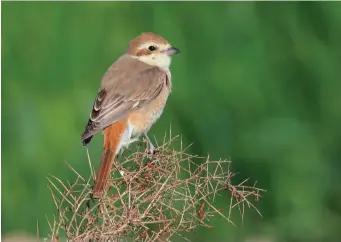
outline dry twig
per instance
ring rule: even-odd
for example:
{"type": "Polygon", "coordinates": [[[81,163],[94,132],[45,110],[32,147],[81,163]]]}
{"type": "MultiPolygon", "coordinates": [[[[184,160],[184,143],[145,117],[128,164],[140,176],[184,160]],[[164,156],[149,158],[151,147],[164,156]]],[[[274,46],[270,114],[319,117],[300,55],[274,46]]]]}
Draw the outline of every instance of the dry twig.
{"type": "Polygon", "coordinates": [[[159,151],[153,158],[153,163],[147,163],[144,153],[138,151],[114,163],[112,177],[109,183],[110,187],[107,193],[90,208],[92,189],[90,185],[94,177],[90,160],[91,174],[90,180],[86,181],[72,168],[78,179],[72,184],[67,184],[53,175],[48,178],[52,186],[51,191],[52,197],[58,213],[49,224],[51,230],[50,239],[57,242],[59,234],[63,229],[69,241],[166,241],[175,234],[187,240],[185,234],[199,226],[203,226],[213,230],[208,220],[213,216],[221,216],[232,224],[231,213],[234,208],[238,207],[243,218],[245,206],[252,207],[260,214],[253,203],[259,200],[262,189],[246,185],[247,180],[236,185],[232,184],[232,178],[236,175],[229,170],[231,162],[226,160],[212,161],[207,158],[198,157],[186,153],[186,148],[177,151],[169,147],[175,142],[176,136],[168,141],[164,140],[163,145],[159,147],[159,151]],[[227,192],[231,199],[228,213],[221,210],[213,205],[217,195],[222,195],[227,192]]]}

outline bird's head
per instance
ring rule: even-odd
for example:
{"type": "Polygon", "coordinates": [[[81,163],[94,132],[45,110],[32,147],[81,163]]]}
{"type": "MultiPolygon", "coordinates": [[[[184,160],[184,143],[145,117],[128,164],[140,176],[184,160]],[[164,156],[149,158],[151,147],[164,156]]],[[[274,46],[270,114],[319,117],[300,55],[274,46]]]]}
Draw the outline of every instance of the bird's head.
{"type": "Polygon", "coordinates": [[[171,62],[171,57],[176,54],[180,53],[180,50],[174,47],[172,47],[166,39],[156,34],[150,32],[148,33],[143,33],[131,41],[127,53],[133,57],[147,64],[158,67],[164,69],[169,69],[171,62]]]}

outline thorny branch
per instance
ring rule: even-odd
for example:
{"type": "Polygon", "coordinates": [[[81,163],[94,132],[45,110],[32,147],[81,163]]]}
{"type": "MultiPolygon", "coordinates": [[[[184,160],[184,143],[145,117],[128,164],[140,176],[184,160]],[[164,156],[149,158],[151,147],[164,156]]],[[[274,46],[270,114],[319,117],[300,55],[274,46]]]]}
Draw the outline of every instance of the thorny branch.
{"type": "Polygon", "coordinates": [[[57,211],[49,225],[51,231],[49,237],[53,241],[58,241],[59,233],[63,231],[69,241],[167,241],[175,234],[186,240],[186,233],[200,226],[214,230],[209,220],[213,216],[221,216],[234,225],[231,219],[233,209],[238,208],[243,219],[245,206],[254,208],[260,214],[254,204],[261,198],[260,194],[265,191],[256,187],[246,185],[248,179],[238,184],[232,184],[232,178],[236,175],[230,171],[231,161],[224,160],[212,161],[207,158],[194,156],[186,153],[187,148],[182,149],[182,142],[179,151],[169,148],[174,144],[177,136],[168,140],[164,139],[163,145],[159,146],[159,151],[153,158],[152,164],[147,162],[145,154],[138,151],[115,161],[108,191],[101,199],[94,201],[91,198],[92,189],[90,185],[94,178],[94,174],[89,156],[89,163],[91,171],[91,177],[87,180],[72,168],[78,179],[72,184],[66,183],[51,175],[48,179],[51,185],[50,189],[57,211]],[[227,212],[220,208],[216,208],[215,201],[218,195],[229,196],[229,208],[227,212]]]}

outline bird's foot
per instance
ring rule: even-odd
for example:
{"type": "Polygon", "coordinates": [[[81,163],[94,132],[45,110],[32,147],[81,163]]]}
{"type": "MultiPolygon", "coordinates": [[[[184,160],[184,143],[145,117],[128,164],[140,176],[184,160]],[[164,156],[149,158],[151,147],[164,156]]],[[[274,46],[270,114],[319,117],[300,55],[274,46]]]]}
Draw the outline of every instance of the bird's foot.
{"type": "Polygon", "coordinates": [[[146,151],[147,157],[151,162],[153,159],[153,157],[158,151],[157,147],[156,149],[155,147],[152,143],[150,139],[147,134],[144,134],[145,138],[147,142],[147,147],[146,151]]]}
{"type": "Polygon", "coordinates": [[[158,153],[158,149],[157,149],[153,147],[152,149],[147,149],[146,151],[147,157],[151,162],[153,160],[153,156],[158,153]]]}

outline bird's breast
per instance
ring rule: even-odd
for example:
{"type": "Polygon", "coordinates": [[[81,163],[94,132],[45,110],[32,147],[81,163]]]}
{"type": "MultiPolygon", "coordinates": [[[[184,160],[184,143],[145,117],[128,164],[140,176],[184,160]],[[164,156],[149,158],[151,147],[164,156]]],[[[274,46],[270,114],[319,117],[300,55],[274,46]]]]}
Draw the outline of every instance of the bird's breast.
{"type": "Polygon", "coordinates": [[[132,132],[132,136],[138,136],[148,131],[151,127],[160,117],[162,113],[168,98],[169,92],[168,88],[163,88],[163,89],[159,95],[159,96],[142,108],[136,111],[131,114],[130,115],[128,120],[133,129],[132,132]]]}

